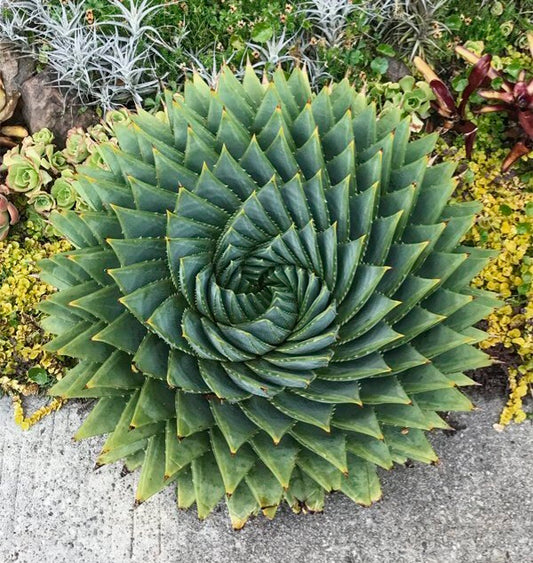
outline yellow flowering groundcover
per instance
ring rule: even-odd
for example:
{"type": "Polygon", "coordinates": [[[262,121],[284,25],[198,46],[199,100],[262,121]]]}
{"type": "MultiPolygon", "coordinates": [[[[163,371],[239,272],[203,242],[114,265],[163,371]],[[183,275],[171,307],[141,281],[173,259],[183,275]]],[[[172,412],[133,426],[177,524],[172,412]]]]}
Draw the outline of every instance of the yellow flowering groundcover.
{"type": "Polygon", "coordinates": [[[475,151],[470,162],[458,195],[461,199],[474,199],[483,203],[483,209],[466,240],[475,245],[496,250],[500,253],[472,282],[476,287],[496,292],[506,303],[488,317],[486,330],[490,337],[480,344],[482,348],[493,351],[497,360],[497,348],[502,347],[517,359],[510,365],[501,364],[508,377],[509,397],[500,419],[500,424],[505,425],[512,421],[522,422],[527,416],[523,408],[523,400],[533,383],[533,198],[533,176],[526,174],[520,175],[513,171],[501,174],[500,165],[505,155],[505,150],[496,150],[488,154],[482,151],[475,151]]]}
{"type": "Polygon", "coordinates": [[[68,249],[69,245],[66,241],[54,240],[46,241],[40,240],[39,235],[31,230],[32,224],[27,222],[23,229],[17,230],[5,240],[0,242],[0,391],[12,395],[14,402],[16,420],[23,428],[27,428],[47,413],[61,406],[61,401],[55,400],[29,417],[24,416],[22,408],[21,397],[36,393],[45,385],[62,377],[65,367],[60,359],[42,349],[48,338],[38,324],[40,315],[36,308],[42,297],[54,291],[52,287],[40,280],[38,274],[37,261],[68,249]]]}

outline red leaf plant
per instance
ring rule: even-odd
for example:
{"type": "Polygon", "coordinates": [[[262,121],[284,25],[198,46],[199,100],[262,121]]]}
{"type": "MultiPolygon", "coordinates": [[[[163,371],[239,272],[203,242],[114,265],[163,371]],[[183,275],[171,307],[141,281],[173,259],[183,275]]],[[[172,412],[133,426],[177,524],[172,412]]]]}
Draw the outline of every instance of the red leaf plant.
{"type": "MultiPolygon", "coordinates": [[[[458,46],[455,51],[465,59],[475,65],[473,71],[484,58],[489,57],[489,64],[487,69],[485,64],[481,71],[484,75],[480,85],[496,78],[500,79],[501,85],[499,89],[478,89],[478,94],[488,102],[475,112],[481,114],[501,111],[506,112],[512,124],[508,130],[508,135],[515,138],[516,142],[502,164],[502,171],[507,171],[520,157],[533,151],[533,77],[526,79],[526,69],[519,71],[516,83],[505,78],[490,65],[490,55],[480,57],[462,46],[458,46]]],[[[528,37],[529,47],[533,58],[533,33],[529,33],[528,37]]]]}
{"type": "Polygon", "coordinates": [[[490,65],[491,55],[486,55],[477,60],[468,77],[467,85],[462,94],[460,101],[457,103],[448,86],[441,80],[430,66],[419,57],[415,57],[414,64],[431,88],[436,98],[432,103],[433,108],[443,120],[441,127],[441,131],[454,131],[464,136],[466,155],[470,159],[477,132],[477,125],[466,117],[466,107],[470,97],[494,71],[490,65]]]}
{"type": "Polygon", "coordinates": [[[5,186],[0,185],[0,241],[4,240],[7,236],[10,227],[19,221],[19,214],[17,209],[14,204],[10,202],[4,194],[9,192],[4,189],[5,186]]]}

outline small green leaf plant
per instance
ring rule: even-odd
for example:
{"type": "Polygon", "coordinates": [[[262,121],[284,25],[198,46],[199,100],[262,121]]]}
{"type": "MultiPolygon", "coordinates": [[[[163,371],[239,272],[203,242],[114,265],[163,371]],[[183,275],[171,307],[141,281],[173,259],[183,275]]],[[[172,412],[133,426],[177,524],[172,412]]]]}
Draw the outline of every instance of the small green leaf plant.
{"type": "Polygon", "coordinates": [[[25,216],[46,234],[52,234],[48,218],[53,209],[69,209],[83,207],[83,202],[78,196],[74,187],[76,167],[83,165],[92,165],[105,168],[105,164],[100,156],[99,143],[107,142],[114,143],[113,128],[116,123],[127,123],[130,117],[126,109],[109,111],[104,122],[91,127],[86,131],[80,128],[73,128],[68,132],[65,148],[61,150],[56,147],[53,133],[45,128],[27,137],[18,145],[10,149],[4,156],[0,171],[5,172],[5,183],[0,186],[0,193],[15,198],[25,211],[25,216]]]}
{"type": "Polygon", "coordinates": [[[380,101],[380,105],[383,110],[393,107],[400,108],[402,117],[409,116],[411,121],[409,129],[413,132],[422,132],[426,120],[430,114],[432,100],[435,100],[435,96],[427,83],[423,81],[416,81],[413,76],[407,75],[400,79],[398,83],[387,82],[385,83],[378,81],[368,83],[368,98],[380,101]]]}
{"type": "Polygon", "coordinates": [[[41,262],[42,278],[61,289],[41,303],[45,329],[57,335],[47,349],[79,361],[50,391],[55,396],[99,399],[76,435],[77,439],[107,434],[97,465],[124,460],[128,469],[141,468],[136,498],[140,503],[172,483],[181,509],[195,505],[203,519],[224,499],[235,529],[260,512],[271,519],[284,501],[295,511],[322,511],[326,493],[338,490],[360,505],[370,505],[382,496],[376,467],[389,469],[410,459],[430,463],[438,460],[424,432],[449,426],[438,412],[472,410],[472,404],[458,389],[473,382],[462,372],[491,363],[474,345],[486,336],[473,326],[498,304],[491,294],[470,288],[469,282],[488,261],[490,251],[460,245],[479,207],[475,202],[451,203],[454,166],[447,163],[428,166],[436,134],[409,141],[410,120],[393,107],[377,117],[375,107],[345,79],[312,94],[306,72],[298,68],[288,75],[278,68],[271,81],[260,81],[249,65],[241,81],[224,67],[213,89],[195,73],[181,95],[167,93],[165,113],[156,117],[142,110],[131,116],[133,124],[114,127],[119,146],[104,143],[99,150],[106,167],[80,166],[75,187],[87,209],[53,211],[49,219],[76,249],[41,262]]]}

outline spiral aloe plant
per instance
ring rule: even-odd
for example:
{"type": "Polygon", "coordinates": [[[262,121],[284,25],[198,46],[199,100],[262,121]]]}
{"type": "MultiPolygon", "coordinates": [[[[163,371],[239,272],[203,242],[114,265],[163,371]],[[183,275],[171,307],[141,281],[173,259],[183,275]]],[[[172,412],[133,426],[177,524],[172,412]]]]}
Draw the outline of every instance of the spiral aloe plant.
{"type": "Polygon", "coordinates": [[[437,461],[424,431],[448,427],[436,411],[471,410],[472,404],[457,388],[472,382],[462,371],[488,364],[487,357],[472,345],[485,336],[472,326],[496,304],[491,295],[468,287],[469,281],[486,263],[487,251],[459,246],[460,239],[472,223],[477,203],[448,203],[454,187],[452,164],[428,165],[435,135],[409,142],[409,120],[400,120],[394,109],[377,118],[375,108],[345,80],[312,94],[305,72],[298,68],[288,76],[278,69],[270,82],[261,83],[249,67],[241,83],[226,67],[212,90],[196,75],[185,86],[184,95],[167,95],[165,116],[162,120],[140,110],[130,126],[116,127],[119,147],[103,144],[100,152],[109,169],[81,168],[76,188],[90,210],[53,212],[53,223],[77,249],[42,262],[43,278],[62,290],[42,302],[46,329],[57,335],[48,349],[80,361],[51,391],[59,397],[87,397],[100,399],[76,435],[80,438],[109,433],[97,465],[125,459],[128,469],[142,466],[136,499],[141,502],[170,483],[176,483],[179,508],[195,504],[202,519],[224,498],[235,529],[261,511],[270,519],[284,500],[295,510],[321,511],[326,492],[339,490],[359,504],[368,505],[381,497],[376,465],[388,469],[407,460],[437,461]]]}

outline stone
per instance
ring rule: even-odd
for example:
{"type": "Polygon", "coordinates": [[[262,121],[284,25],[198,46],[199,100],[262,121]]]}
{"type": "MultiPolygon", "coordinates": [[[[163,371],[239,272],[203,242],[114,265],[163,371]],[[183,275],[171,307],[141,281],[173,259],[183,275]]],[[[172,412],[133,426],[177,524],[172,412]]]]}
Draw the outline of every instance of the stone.
{"type": "Polygon", "coordinates": [[[36,74],[24,82],[21,88],[22,116],[31,134],[45,127],[51,130],[54,134],[57,146],[63,147],[69,130],[74,127],[86,128],[98,122],[99,118],[93,110],[87,109],[75,103],[70,95],[66,97],[59,88],[52,83],[53,78],[48,72],[44,71],[36,74]]]}
{"type": "Polygon", "coordinates": [[[36,71],[36,62],[29,56],[21,53],[11,44],[4,41],[0,41],[0,69],[5,86],[6,92],[11,93],[19,91],[26,80],[28,80],[36,71]]]}
{"type": "Polygon", "coordinates": [[[65,94],[59,87],[54,84],[54,77],[47,69],[38,72],[35,61],[30,57],[20,52],[17,47],[5,42],[0,42],[0,68],[6,91],[10,93],[19,92],[21,95],[15,113],[8,123],[19,123],[23,121],[31,134],[45,127],[51,130],[54,134],[58,147],[62,148],[65,143],[67,132],[74,127],[86,128],[98,122],[99,118],[94,110],[85,108],[75,101],[73,96],[65,94]]]}
{"type": "Polygon", "coordinates": [[[386,79],[391,82],[397,82],[406,76],[411,74],[410,70],[405,63],[400,60],[393,57],[386,57],[388,61],[388,66],[387,70],[385,74],[386,79]]]}

